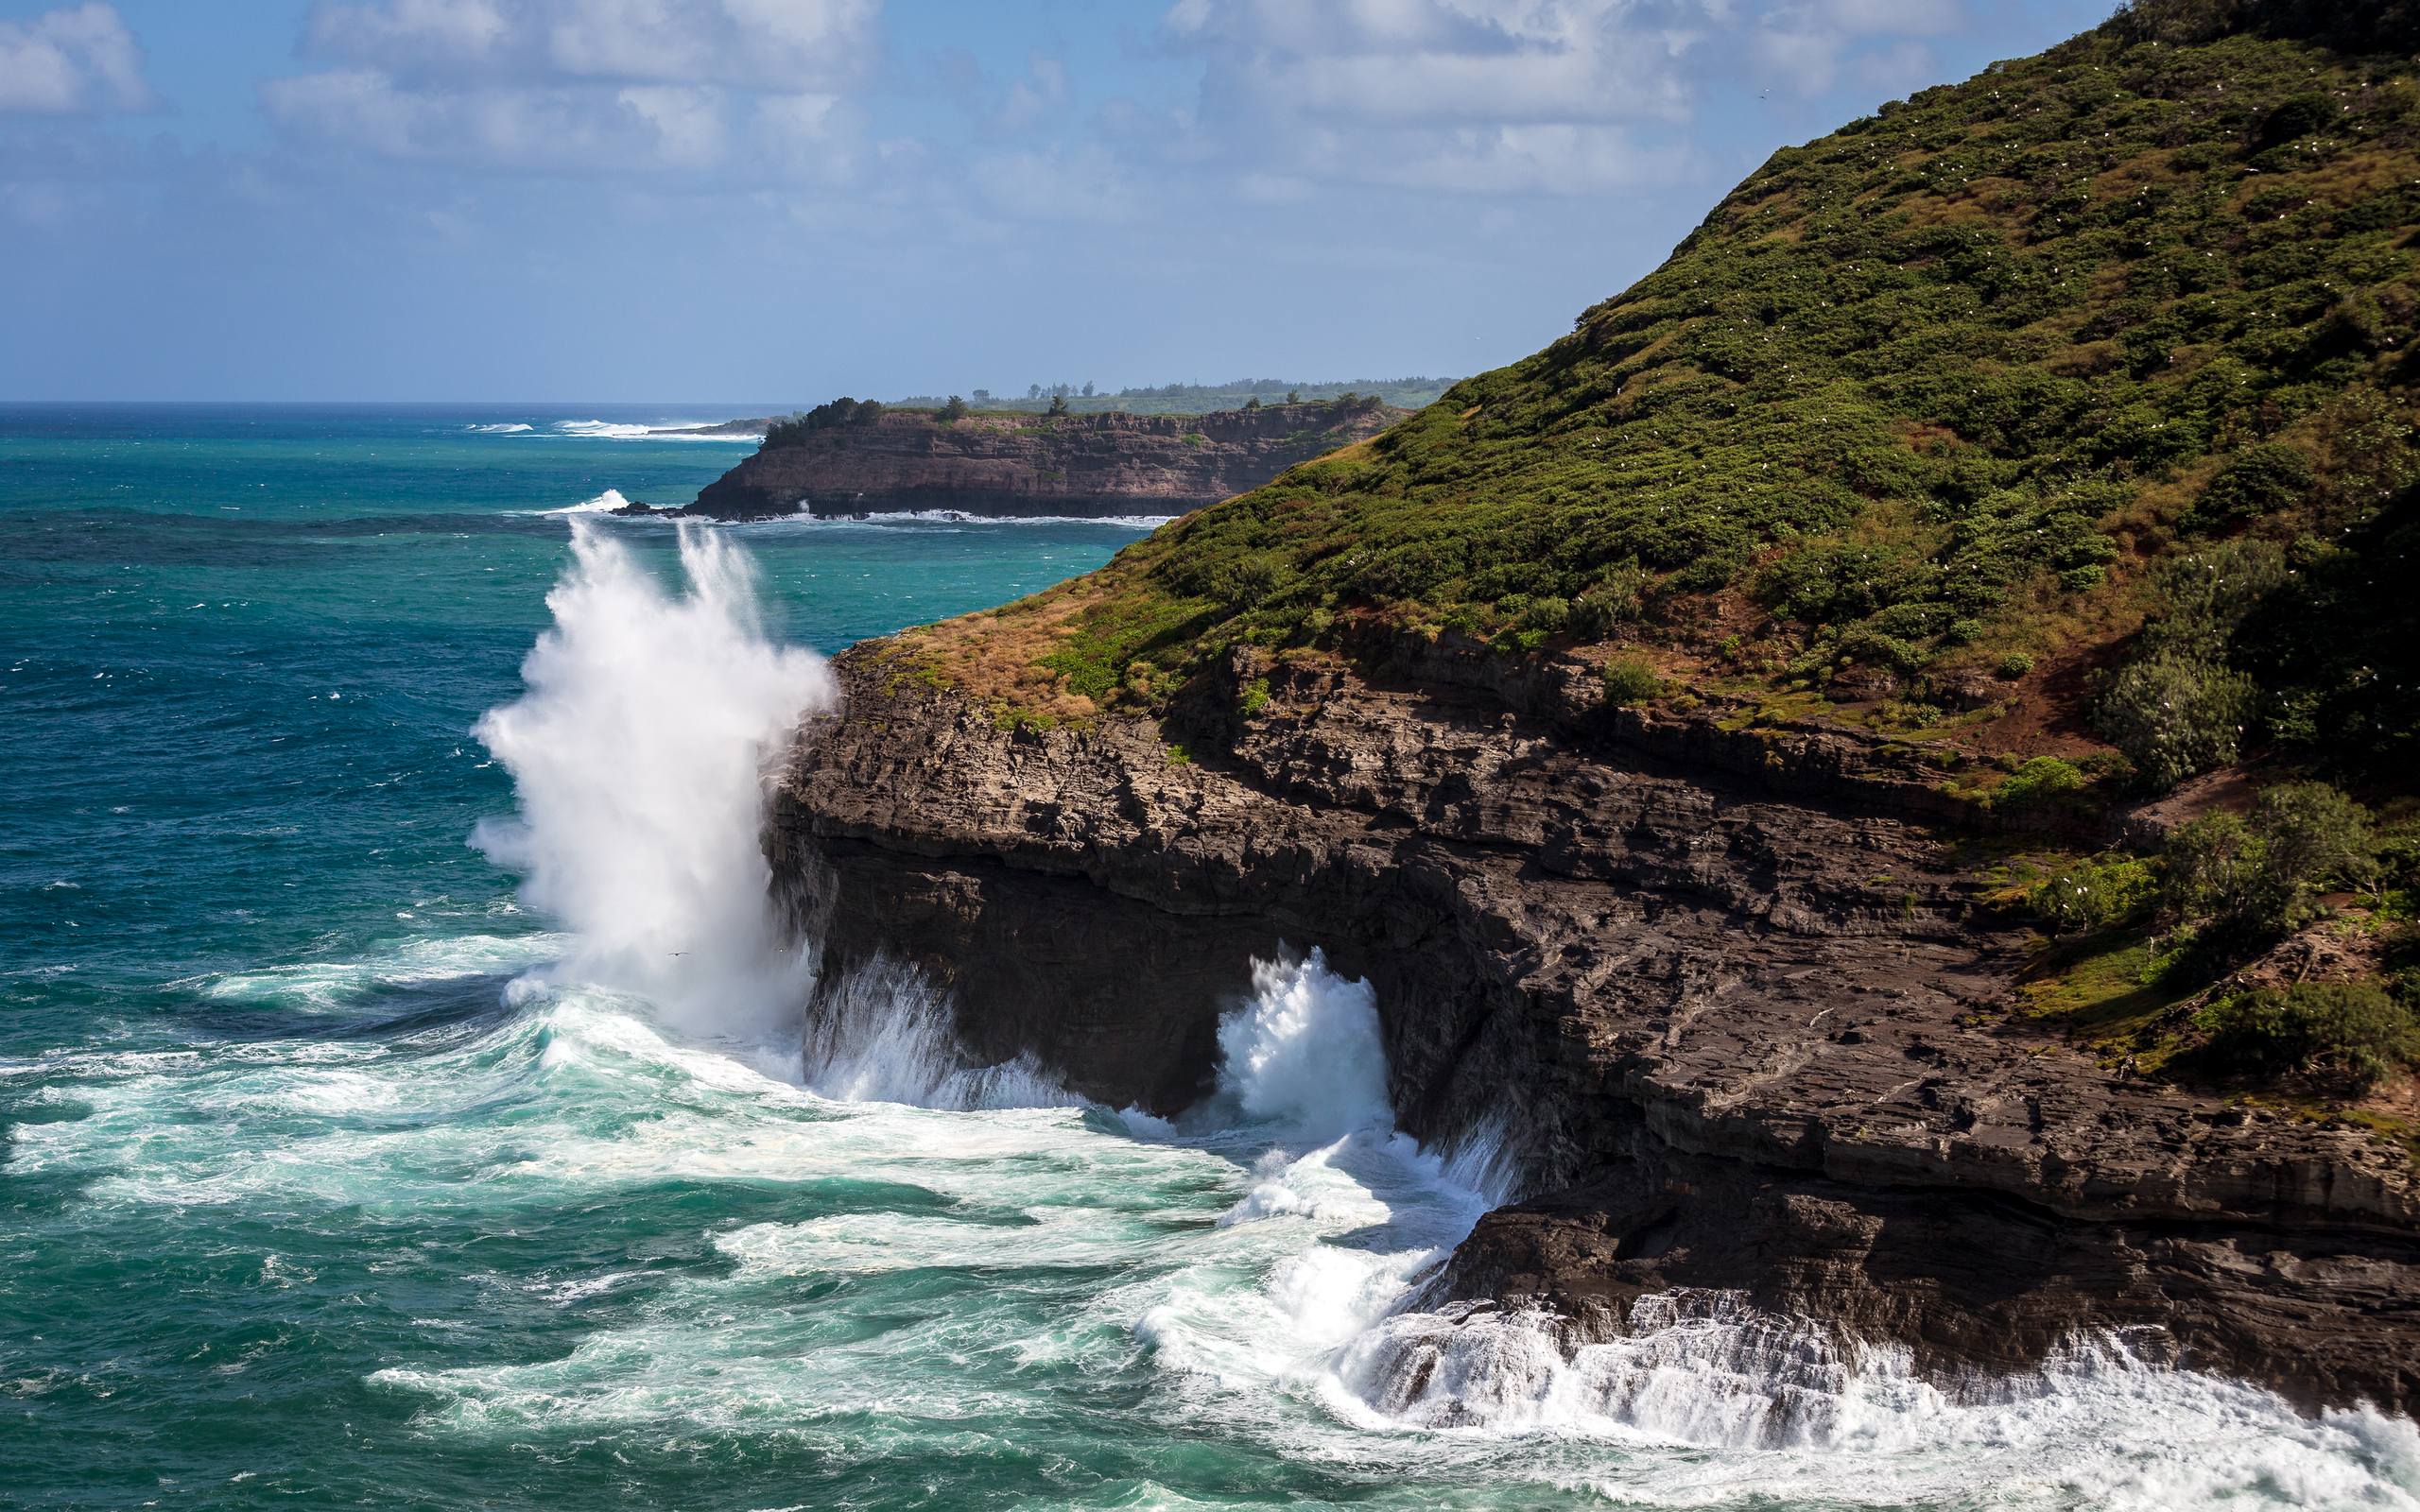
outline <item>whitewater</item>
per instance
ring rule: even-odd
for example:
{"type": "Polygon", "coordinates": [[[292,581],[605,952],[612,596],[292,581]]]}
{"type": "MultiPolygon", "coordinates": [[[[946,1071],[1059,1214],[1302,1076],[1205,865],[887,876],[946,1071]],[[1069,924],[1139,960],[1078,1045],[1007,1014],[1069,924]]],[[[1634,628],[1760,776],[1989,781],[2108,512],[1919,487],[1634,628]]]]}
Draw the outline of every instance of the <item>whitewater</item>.
{"type": "MultiPolygon", "coordinates": [[[[302,506],[278,532],[182,516],[137,535],[83,517],[36,535],[30,597],[0,598],[18,704],[85,724],[80,750],[25,758],[32,842],[6,850],[9,1030],[1,1036],[0,1500],[14,1504],[852,1507],[2420,1507],[2420,1435],[2360,1410],[2307,1418],[2258,1388],[2140,1365],[2121,1339],[2083,1340],[2048,1370],[2008,1382],[1928,1383],[1890,1349],[1860,1349],[1715,1297],[1653,1298],[1623,1340],[1573,1342],[1550,1319],[1443,1303],[1431,1284],[1455,1242],[1523,1180],[1503,1154],[1519,1109],[1435,1149],[1393,1125],[1377,996],[1302,940],[1224,1011],[1213,1088],[1178,1118],[1084,1105],[1030,1059],[985,1066],[959,1051],[944,996],[898,963],[873,962],[804,1020],[812,956],[769,908],[755,826],[790,724],[836,696],[815,649],[1097,562],[1132,531],[743,533],[541,514],[538,486],[477,517],[465,501],[342,532],[302,506]]],[[[426,440],[433,475],[481,437],[474,415],[426,440]]],[[[694,441],[629,485],[670,494],[694,441]]],[[[554,477],[552,506],[597,491],[554,477]]]]}

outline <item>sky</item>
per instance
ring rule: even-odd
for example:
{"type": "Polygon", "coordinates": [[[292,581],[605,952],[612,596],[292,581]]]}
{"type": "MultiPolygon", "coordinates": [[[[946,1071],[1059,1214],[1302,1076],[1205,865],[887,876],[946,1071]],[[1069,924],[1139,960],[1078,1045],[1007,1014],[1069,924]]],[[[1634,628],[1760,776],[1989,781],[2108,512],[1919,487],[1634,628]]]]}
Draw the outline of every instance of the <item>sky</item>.
{"type": "Polygon", "coordinates": [[[23,399],[812,403],[838,393],[885,397],[1051,384],[1466,375],[1524,356],[1652,266],[1765,157],[1910,93],[2044,47],[2107,17],[2114,0],[86,0],[0,4],[0,398],[23,399]]]}

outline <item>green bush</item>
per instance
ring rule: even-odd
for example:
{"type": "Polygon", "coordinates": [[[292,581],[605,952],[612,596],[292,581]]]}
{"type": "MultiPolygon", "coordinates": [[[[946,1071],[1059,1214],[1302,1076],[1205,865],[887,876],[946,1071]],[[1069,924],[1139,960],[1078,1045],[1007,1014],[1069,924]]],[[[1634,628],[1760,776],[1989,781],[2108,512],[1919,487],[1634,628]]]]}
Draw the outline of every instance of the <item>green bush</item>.
{"type": "Polygon", "coordinates": [[[2265,866],[2296,892],[2365,885],[2377,876],[2378,843],[2368,809],[2325,782],[2295,782],[2264,788],[2256,800],[2251,826],[2265,843],[2265,866]]]}
{"type": "Polygon", "coordinates": [[[2296,448],[2277,443],[2264,443],[2241,453],[2213,478],[2199,495],[2187,522],[2196,528],[2212,529],[2238,520],[2281,514],[2304,503],[2315,489],[2317,479],[2308,457],[2296,448]]]}
{"type": "Polygon", "coordinates": [[[1633,657],[1616,657],[1606,662],[1601,673],[1607,702],[1615,707],[1627,707],[1643,703],[1660,696],[1666,689],[1663,679],[1644,658],[1633,657]]]}
{"type": "Polygon", "coordinates": [[[2377,982],[2300,983],[2231,994],[2200,1013],[2196,1023],[2208,1037],[2205,1055],[2218,1070],[2267,1078],[2297,1074],[2326,1076],[2357,1093],[2369,1091],[2394,1070],[2420,1059],[2420,1021],[2377,982]]]}
{"type": "Polygon", "coordinates": [[[2164,791],[2187,778],[2235,761],[2256,707],[2257,688],[2250,677],[2190,654],[2165,652],[2125,665],[2112,681],[2095,712],[2094,727],[2120,750],[2150,783],[2164,791]]]}
{"type": "Polygon", "coordinates": [[[2018,680],[2031,672],[2035,664],[2034,657],[2023,652],[2012,652],[2002,657],[1995,668],[1996,676],[2004,680],[2018,680]]]}
{"type": "Polygon", "coordinates": [[[2359,885],[2377,876],[2379,846],[2367,811],[2338,790],[2320,782],[2292,782],[2271,787],[2259,797],[2249,820],[2228,814],[2211,815],[2180,827],[2170,837],[2164,854],[2160,899],[2163,909],[2179,919],[2210,919],[2240,948],[2261,944],[2308,920],[2312,894],[2335,886],[2359,885]]]}
{"type": "Polygon", "coordinates": [[[2254,910],[2255,901],[2263,889],[2265,848],[2247,823],[2237,815],[2212,814],[2179,827],[2169,838],[2162,856],[2160,903],[2163,911],[2181,921],[2235,917],[2254,910]]]}
{"type": "Polygon", "coordinates": [[[2150,866],[2139,859],[2118,855],[2083,861],[2058,871],[2035,886],[2027,896],[2028,910],[2053,934],[2084,933],[2134,923],[2148,914],[2157,893],[2157,882],[2150,866]]]}
{"type": "Polygon", "coordinates": [[[2086,780],[2073,765],[2054,756],[2039,756],[2027,760],[1993,794],[1994,807],[2017,814],[2036,814],[2069,804],[2087,787],[2086,780]]]}
{"type": "Polygon", "coordinates": [[[1238,711],[1247,717],[1258,714],[1271,700],[1271,691],[1267,678],[1253,679],[1244,685],[1240,692],[1237,703],[1238,711]]]}

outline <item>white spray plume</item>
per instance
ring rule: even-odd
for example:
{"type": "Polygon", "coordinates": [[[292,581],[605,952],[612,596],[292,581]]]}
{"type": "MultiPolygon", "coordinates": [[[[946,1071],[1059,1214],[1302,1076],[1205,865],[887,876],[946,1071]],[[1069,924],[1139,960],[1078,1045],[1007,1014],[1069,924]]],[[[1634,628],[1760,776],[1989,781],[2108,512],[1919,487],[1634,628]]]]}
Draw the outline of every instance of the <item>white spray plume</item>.
{"type": "Polygon", "coordinates": [[[1359,1129],[1392,1129],[1386,1063],[1374,990],[1367,981],[1343,978],[1328,970],[1323,954],[1316,949],[1302,960],[1253,961],[1253,1000],[1222,1019],[1218,1032],[1222,1057],[1219,1087],[1251,1121],[1284,1125],[1311,1143],[1324,1143],[1359,1129]]]}
{"type": "Polygon", "coordinates": [[[684,522],[678,539],[684,591],[672,595],[600,524],[572,517],[573,564],[547,597],[555,624],[542,634],[521,668],[527,691],[481,717],[475,733],[513,775],[519,816],[479,824],[472,842],[497,864],[523,873],[522,898],[577,934],[578,945],[546,977],[590,982],[647,998],[681,1028],[751,1038],[765,1035],[802,1000],[807,982],[804,953],[784,950],[768,894],[769,872],[759,844],[763,764],[803,713],[833,704],[837,686],[821,657],[769,641],[760,620],[752,563],[729,541],[684,522]]]}

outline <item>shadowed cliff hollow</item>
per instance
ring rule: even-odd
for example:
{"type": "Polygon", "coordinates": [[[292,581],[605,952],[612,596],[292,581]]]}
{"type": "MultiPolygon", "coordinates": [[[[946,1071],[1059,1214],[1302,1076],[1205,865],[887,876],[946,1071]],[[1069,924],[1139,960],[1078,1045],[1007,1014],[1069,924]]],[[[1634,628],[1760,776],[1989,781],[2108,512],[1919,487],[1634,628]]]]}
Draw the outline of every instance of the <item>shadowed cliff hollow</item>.
{"type": "Polygon", "coordinates": [[[1364,439],[1403,415],[1374,400],[1347,399],[1192,415],[970,413],[953,420],[941,411],[883,409],[825,424],[776,424],[762,449],[705,489],[684,513],[732,521],[808,512],[823,516],[940,510],[983,515],[1176,515],[1261,486],[1288,467],[1364,439]]]}
{"type": "Polygon", "coordinates": [[[1624,1330],[1643,1296],[1699,1290],[1911,1349],[1940,1375],[2029,1365],[2081,1331],[2129,1329],[2141,1349],[2325,1401],[2420,1402],[2420,1194],[2413,1182],[2420,680],[2411,339],[2420,300],[2420,96],[2399,10],[2169,2],[1774,156],[1658,268],[1537,356],[1466,381],[1402,424],[1163,529],[1099,572],[1000,610],[859,646],[840,660],[846,706],[803,730],[767,832],[780,884],[824,949],[827,982],[880,954],[933,976],[976,1055],[1036,1054],[1090,1096],[1172,1109],[1199,1093],[1253,955],[1315,946],[1376,987],[1402,1125],[1429,1140],[1502,1126],[1529,1195],[1483,1221],[1436,1283],[1436,1298],[1548,1306],[1579,1338],[1624,1330]]]}

